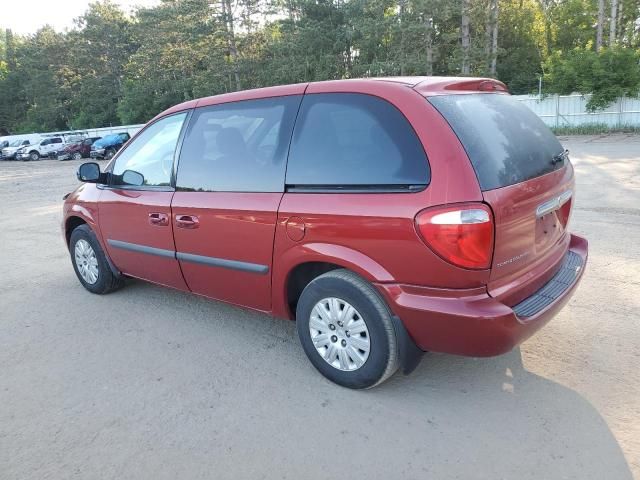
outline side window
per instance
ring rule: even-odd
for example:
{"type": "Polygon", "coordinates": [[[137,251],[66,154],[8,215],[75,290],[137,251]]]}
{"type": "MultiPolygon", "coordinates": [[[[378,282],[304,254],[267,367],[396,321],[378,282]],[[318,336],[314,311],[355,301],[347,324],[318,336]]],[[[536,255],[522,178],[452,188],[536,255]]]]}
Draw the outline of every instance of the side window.
{"type": "Polygon", "coordinates": [[[181,113],[169,116],[157,121],[145,129],[117,158],[112,172],[113,176],[112,185],[128,185],[123,179],[123,172],[128,171],[135,171],[144,177],[143,186],[166,186],[170,185],[175,150],[182,125],[187,114],[181,113]]]}
{"type": "Polygon", "coordinates": [[[177,176],[177,188],[186,191],[282,192],[284,188],[284,175],[286,164],[286,157],[296,112],[300,102],[300,95],[242,101],[199,108],[194,111],[181,150],[177,176]]]}
{"type": "Polygon", "coordinates": [[[373,96],[362,94],[338,93],[334,94],[311,94],[305,95],[296,124],[289,156],[286,179],[286,184],[291,187],[332,188],[386,188],[393,189],[427,185],[430,180],[429,165],[422,145],[410,124],[398,109],[386,101],[373,96]]]}
{"type": "Polygon", "coordinates": [[[51,143],[56,144],[62,143],[62,138],[58,137],[54,137],[56,138],[53,138],[51,143]]]}

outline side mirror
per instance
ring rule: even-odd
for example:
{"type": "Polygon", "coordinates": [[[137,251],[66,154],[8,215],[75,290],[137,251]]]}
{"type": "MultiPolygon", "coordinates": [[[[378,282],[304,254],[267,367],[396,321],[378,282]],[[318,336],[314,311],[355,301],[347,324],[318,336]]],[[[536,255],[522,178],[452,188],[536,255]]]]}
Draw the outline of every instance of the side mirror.
{"type": "Polygon", "coordinates": [[[144,177],[141,173],[131,170],[125,170],[122,175],[122,181],[125,185],[140,186],[144,185],[144,177]]]}
{"type": "Polygon", "coordinates": [[[94,162],[89,162],[81,164],[77,172],[77,176],[78,180],[82,182],[93,183],[98,183],[101,177],[100,168],[98,164],[94,162]]]}

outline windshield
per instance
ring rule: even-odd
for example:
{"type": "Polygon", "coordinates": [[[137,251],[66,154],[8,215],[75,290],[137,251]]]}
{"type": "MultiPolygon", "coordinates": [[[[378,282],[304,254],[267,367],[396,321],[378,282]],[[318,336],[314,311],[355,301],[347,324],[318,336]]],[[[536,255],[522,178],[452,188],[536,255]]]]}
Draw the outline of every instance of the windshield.
{"type": "Polygon", "coordinates": [[[17,147],[22,145],[22,142],[25,140],[13,140],[15,141],[11,142],[9,146],[12,147],[17,147]]]}
{"type": "Polygon", "coordinates": [[[481,189],[485,191],[526,181],[553,171],[563,167],[566,161],[561,144],[540,118],[525,105],[507,94],[460,94],[429,97],[429,101],[441,113],[451,126],[463,145],[476,173],[481,189]]]}

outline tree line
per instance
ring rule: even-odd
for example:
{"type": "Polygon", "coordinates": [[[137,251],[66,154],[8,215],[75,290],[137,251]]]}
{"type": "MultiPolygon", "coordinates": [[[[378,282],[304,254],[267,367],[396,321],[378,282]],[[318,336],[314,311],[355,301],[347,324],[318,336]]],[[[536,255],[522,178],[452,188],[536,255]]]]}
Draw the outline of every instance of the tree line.
{"type": "Polygon", "coordinates": [[[126,12],[108,0],[92,3],[69,30],[61,33],[46,25],[29,35],[14,35],[10,29],[0,35],[0,127],[13,132],[65,130],[144,122],[168,106],[194,98],[254,87],[331,79],[401,75],[475,75],[495,77],[505,82],[514,94],[536,92],[542,79],[545,93],[594,93],[589,108],[602,108],[619,95],[637,95],[640,87],[640,0],[163,0],[157,6],[126,12]]]}

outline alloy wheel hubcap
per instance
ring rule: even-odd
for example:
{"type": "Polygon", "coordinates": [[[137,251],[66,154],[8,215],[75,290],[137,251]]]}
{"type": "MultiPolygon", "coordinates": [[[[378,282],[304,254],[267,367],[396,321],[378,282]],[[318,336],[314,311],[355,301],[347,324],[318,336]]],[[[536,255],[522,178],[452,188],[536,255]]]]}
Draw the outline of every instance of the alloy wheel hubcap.
{"type": "Polygon", "coordinates": [[[311,311],[309,326],[311,339],[319,355],[329,364],[335,368],[344,371],[353,371],[362,367],[367,360],[370,350],[370,338],[366,322],[356,309],[346,301],[333,297],[320,300],[311,311]]]}
{"type": "Polygon", "coordinates": [[[95,284],[98,278],[98,273],[99,275],[97,258],[95,252],[89,243],[85,239],[81,239],[76,242],[74,251],[75,261],[78,271],[85,282],[89,284],[95,284]]]}

